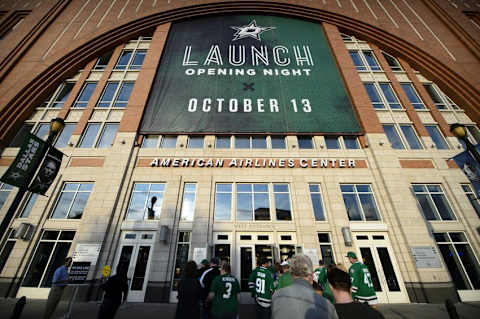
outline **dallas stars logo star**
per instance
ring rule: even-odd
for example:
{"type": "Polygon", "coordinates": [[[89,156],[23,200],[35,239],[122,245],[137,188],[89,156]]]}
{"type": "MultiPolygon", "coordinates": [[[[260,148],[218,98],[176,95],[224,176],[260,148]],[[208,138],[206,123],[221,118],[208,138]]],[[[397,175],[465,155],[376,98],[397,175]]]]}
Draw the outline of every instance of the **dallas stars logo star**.
{"type": "Polygon", "coordinates": [[[11,172],[13,173],[10,173],[9,177],[15,180],[19,179],[19,178],[23,177],[20,173],[16,172],[11,172]]]}
{"type": "Polygon", "coordinates": [[[235,41],[243,38],[250,37],[255,39],[259,41],[261,41],[260,34],[267,31],[274,29],[276,29],[276,27],[261,27],[257,26],[255,19],[248,24],[248,25],[236,27],[238,26],[235,26],[229,27],[237,31],[234,35],[234,37],[232,41],[235,41]]]}

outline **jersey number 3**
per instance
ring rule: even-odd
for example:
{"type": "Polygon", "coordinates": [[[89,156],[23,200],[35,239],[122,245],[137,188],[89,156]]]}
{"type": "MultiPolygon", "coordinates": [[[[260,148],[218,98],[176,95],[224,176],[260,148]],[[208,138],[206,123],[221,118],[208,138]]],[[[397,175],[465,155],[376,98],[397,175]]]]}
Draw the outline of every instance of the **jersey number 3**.
{"type": "Polygon", "coordinates": [[[229,299],[231,295],[232,285],[232,283],[228,282],[226,284],[225,282],[226,291],[227,292],[223,294],[223,298],[225,299],[229,299]]]}
{"type": "Polygon", "coordinates": [[[256,281],[256,292],[260,294],[264,294],[265,292],[265,280],[261,278],[257,278],[256,281]]]}

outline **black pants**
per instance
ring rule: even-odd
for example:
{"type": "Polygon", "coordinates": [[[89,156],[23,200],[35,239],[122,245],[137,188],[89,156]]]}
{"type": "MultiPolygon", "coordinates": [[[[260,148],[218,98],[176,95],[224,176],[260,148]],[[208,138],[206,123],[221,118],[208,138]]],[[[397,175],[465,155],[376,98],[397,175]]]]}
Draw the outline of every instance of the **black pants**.
{"type": "Polygon", "coordinates": [[[101,305],[99,310],[97,319],[113,319],[121,303],[121,302],[116,301],[108,299],[104,299],[102,305],[101,305]]]}
{"type": "Polygon", "coordinates": [[[264,307],[260,306],[257,302],[256,307],[256,319],[270,319],[271,317],[271,307],[264,307]]]}

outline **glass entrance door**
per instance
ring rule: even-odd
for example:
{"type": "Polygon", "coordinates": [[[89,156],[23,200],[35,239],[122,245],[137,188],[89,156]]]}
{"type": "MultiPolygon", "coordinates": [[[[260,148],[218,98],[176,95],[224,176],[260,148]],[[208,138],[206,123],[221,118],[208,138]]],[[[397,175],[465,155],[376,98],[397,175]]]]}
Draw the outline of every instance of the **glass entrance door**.
{"type": "Polygon", "coordinates": [[[249,291],[248,284],[248,280],[251,273],[253,269],[253,247],[249,246],[247,247],[240,247],[240,278],[241,284],[240,282],[242,292],[247,292],[249,291]]]}
{"type": "Polygon", "coordinates": [[[144,300],[147,286],[152,253],[153,249],[153,242],[154,234],[134,232],[123,233],[119,251],[115,263],[114,274],[119,267],[126,267],[128,270],[127,274],[129,286],[129,291],[127,299],[128,302],[143,302],[144,300]]]}
{"type": "Polygon", "coordinates": [[[132,282],[130,288],[131,291],[143,291],[145,286],[145,279],[147,271],[148,263],[150,255],[150,250],[151,246],[140,245],[137,250],[136,261],[133,269],[133,273],[132,282]]]}
{"type": "Polygon", "coordinates": [[[363,260],[363,262],[368,268],[370,272],[372,283],[377,294],[378,296],[379,292],[383,292],[378,274],[373,255],[370,247],[360,247],[360,254],[363,260]]]}
{"type": "Polygon", "coordinates": [[[359,260],[367,266],[370,272],[372,283],[377,295],[379,303],[401,303],[408,302],[408,299],[401,275],[390,247],[388,239],[386,234],[355,234],[355,238],[359,254],[359,260]]]}

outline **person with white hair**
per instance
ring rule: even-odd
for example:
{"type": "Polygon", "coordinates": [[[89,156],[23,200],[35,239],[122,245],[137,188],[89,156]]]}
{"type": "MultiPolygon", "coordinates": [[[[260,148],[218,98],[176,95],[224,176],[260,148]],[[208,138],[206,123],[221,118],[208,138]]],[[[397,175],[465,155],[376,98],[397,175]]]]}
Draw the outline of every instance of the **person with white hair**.
{"type": "Polygon", "coordinates": [[[290,262],[290,272],[293,280],[292,284],[277,291],[273,294],[272,311],[272,319],[279,319],[302,318],[305,319],[338,319],[334,306],[326,299],[316,293],[312,287],[313,279],[313,267],[312,262],[308,256],[302,254],[298,254],[293,256],[290,262]]]}

